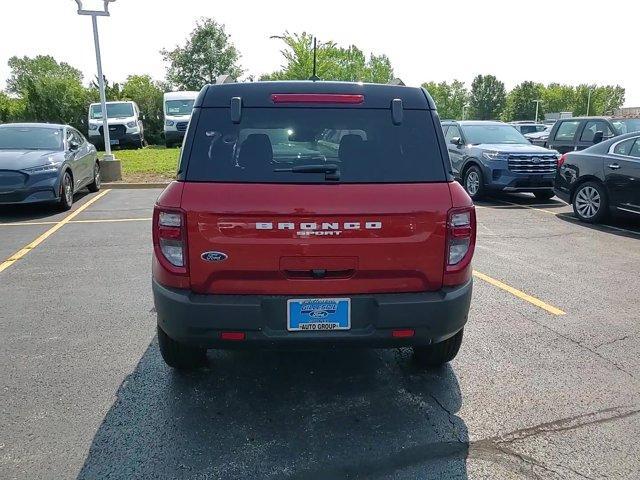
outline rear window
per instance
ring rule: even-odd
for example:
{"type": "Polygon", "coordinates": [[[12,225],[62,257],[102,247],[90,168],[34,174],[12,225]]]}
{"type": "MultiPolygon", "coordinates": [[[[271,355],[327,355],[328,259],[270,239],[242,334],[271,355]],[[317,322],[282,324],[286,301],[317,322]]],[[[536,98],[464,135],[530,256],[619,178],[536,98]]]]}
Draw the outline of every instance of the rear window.
{"type": "Polygon", "coordinates": [[[433,122],[427,110],[405,110],[402,125],[393,125],[390,109],[287,108],[243,108],[241,124],[232,123],[229,108],[205,108],[201,110],[193,138],[192,149],[186,174],[187,181],[270,183],[337,183],[335,180],[326,180],[324,173],[312,172],[296,173],[289,171],[275,171],[301,166],[337,165],[340,173],[338,183],[399,183],[445,181],[446,176],[433,122]]]}

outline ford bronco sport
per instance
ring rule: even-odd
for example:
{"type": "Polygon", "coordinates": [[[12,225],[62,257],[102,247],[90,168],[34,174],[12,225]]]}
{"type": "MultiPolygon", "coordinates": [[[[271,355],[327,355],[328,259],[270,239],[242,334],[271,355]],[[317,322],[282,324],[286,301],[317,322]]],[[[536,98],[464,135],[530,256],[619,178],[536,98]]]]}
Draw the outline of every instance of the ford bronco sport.
{"type": "Polygon", "coordinates": [[[459,184],[453,181],[447,148],[433,100],[424,89],[401,86],[322,82],[260,82],[204,86],[196,101],[182,151],[177,178],[158,198],[153,215],[153,292],[158,321],[159,346],[166,364],[179,369],[194,368],[203,362],[208,348],[365,346],[372,347],[413,347],[415,360],[423,366],[438,366],[454,358],[460,347],[472,295],[471,261],[475,244],[475,206],[459,184]]]}

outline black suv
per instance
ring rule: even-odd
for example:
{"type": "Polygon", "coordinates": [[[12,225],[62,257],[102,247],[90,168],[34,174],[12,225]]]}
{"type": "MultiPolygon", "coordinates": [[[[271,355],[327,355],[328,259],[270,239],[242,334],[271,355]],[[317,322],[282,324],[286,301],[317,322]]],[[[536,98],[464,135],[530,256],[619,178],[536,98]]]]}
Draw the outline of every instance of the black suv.
{"type": "Polygon", "coordinates": [[[531,144],[514,126],[495,121],[443,121],[442,126],[452,166],[454,176],[460,180],[467,193],[474,199],[479,198],[489,190],[511,192],[533,192],[538,199],[551,199],[554,195],[553,186],[559,154],[554,151],[531,144]]]}
{"type": "Polygon", "coordinates": [[[575,117],[571,118],[558,120],[553,127],[549,135],[548,142],[549,148],[554,149],[563,154],[571,151],[582,150],[600,142],[623,134],[640,131],[640,118],[583,117],[575,117]]]}

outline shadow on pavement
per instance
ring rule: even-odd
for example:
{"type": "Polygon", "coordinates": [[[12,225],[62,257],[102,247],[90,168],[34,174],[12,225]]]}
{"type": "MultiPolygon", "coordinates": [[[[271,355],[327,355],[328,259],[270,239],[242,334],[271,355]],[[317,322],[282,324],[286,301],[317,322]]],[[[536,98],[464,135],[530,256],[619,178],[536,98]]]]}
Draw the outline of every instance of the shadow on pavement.
{"type": "MultiPolygon", "coordinates": [[[[58,208],[57,204],[49,203],[40,203],[36,204],[27,204],[5,205],[0,205],[0,223],[6,223],[26,221],[46,221],[50,217],[61,214],[65,215],[71,212],[63,212],[58,208]]],[[[86,190],[82,190],[74,195],[74,203],[79,201],[90,193],[86,190]]]]}
{"type": "Polygon", "coordinates": [[[450,367],[431,372],[422,372],[413,366],[409,350],[331,350],[296,352],[242,351],[209,353],[209,367],[189,374],[174,372],[164,365],[154,339],[135,369],[120,386],[116,400],[95,435],[79,479],[109,478],[114,479],[148,478],[167,479],[297,478],[302,479],[393,478],[467,478],[466,463],[469,442],[466,424],[454,414],[461,407],[461,394],[456,376],[450,367]]]}
{"type": "Polygon", "coordinates": [[[640,221],[630,217],[618,217],[608,219],[606,223],[602,224],[591,224],[578,220],[573,213],[562,213],[556,215],[557,218],[566,222],[582,227],[618,236],[640,240],[640,221]]]}
{"type": "Polygon", "coordinates": [[[534,206],[541,208],[549,209],[567,207],[567,204],[561,201],[557,197],[547,200],[541,200],[536,198],[533,194],[519,193],[508,194],[508,193],[494,192],[475,202],[478,206],[490,207],[495,206],[507,209],[511,208],[516,209],[520,206],[534,206]],[[518,204],[516,205],[510,205],[509,203],[518,204]]]}

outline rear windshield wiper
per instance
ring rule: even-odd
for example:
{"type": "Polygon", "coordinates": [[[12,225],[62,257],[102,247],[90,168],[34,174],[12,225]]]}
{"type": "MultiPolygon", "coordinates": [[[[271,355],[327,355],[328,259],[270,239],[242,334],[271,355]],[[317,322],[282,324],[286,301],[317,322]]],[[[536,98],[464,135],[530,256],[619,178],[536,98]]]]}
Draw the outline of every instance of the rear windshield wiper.
{"type": "Polygon", "coordinates": [[[274,169],[274,172],[308,173],[325,173],[325,180],[339,180],[340,176],[339,167],[335,164],[319,164],[315,165],[299,165],[290,167],[282,168],[278,168],[274,169]]]}

